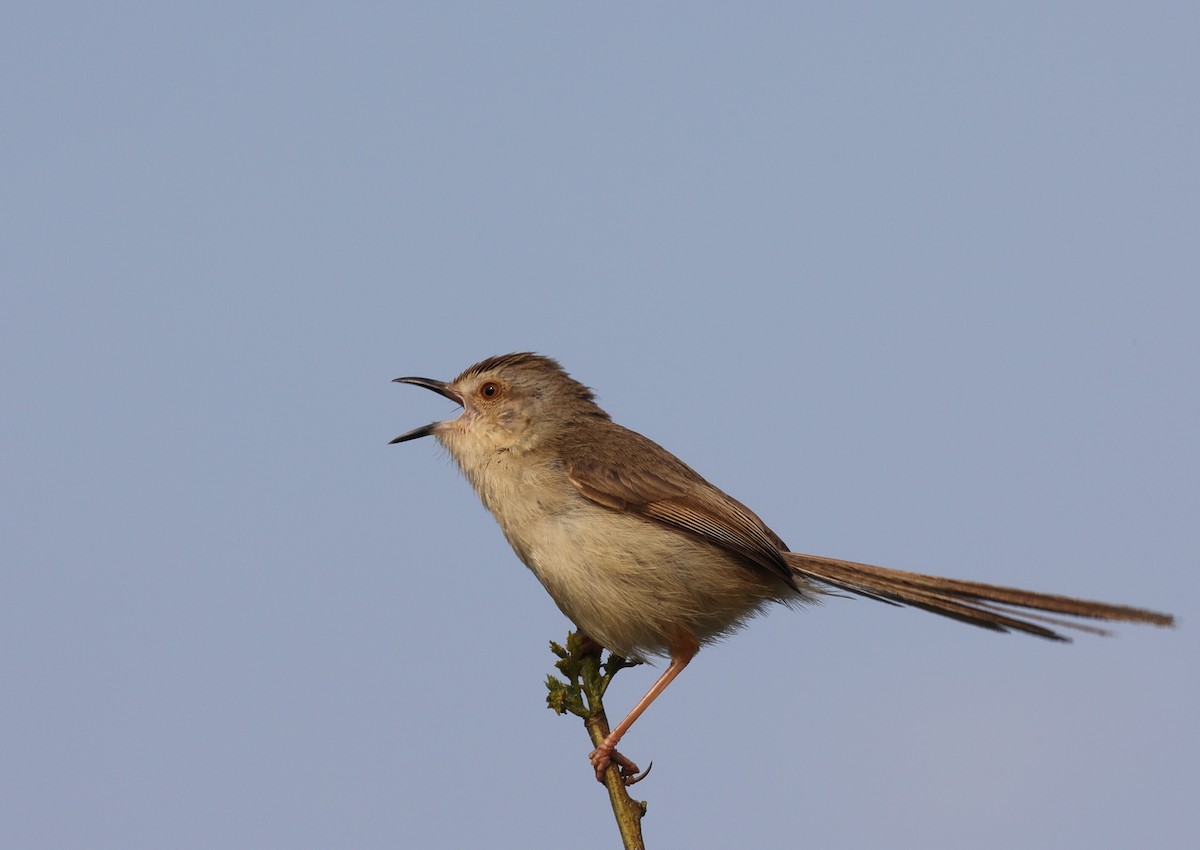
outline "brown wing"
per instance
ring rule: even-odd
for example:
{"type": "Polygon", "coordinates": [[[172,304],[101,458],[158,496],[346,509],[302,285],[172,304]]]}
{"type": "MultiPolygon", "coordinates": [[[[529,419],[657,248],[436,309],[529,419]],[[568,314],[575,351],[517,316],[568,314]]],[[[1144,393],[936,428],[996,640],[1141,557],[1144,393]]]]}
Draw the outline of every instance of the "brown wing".
{"type": "Polygon", "coordinates": [[[743,557],[755,565],[793,584],[793,574],[783,557],[787,546],[748,508],[709,483],[687,465],[645,437],[613,423],[604,440],[562,447],[568,478],[586,498],[612,509],[627,511],[684,531],[743,557]]]}

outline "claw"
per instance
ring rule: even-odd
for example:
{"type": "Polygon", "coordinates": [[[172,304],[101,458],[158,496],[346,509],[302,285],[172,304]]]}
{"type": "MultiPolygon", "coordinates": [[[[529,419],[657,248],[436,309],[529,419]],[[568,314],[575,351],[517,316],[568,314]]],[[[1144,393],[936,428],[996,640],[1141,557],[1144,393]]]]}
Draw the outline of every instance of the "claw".
{"type": "Polygon", "coordinates": [[[637,773],[635,764],[633,774],[628,776],[622,770],[622,778],[626,787],[631,786],[641,781],[647,777],[651,771],[654,763],[650,762],[647,768],[643,772],[637,773]]]}

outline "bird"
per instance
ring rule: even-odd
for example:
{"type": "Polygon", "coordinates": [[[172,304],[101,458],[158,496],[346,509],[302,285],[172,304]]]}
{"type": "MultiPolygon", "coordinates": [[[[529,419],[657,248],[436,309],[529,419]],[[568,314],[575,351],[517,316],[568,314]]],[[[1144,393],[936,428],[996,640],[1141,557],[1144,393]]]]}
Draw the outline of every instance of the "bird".
{"type": "Polygon", "coordinates": [[[588,756],[597,779],[614,763],[626,784],[640,779],[636,764],[615,750],[630,727],[695,657],[701,647],[736,631],[774,602],[795,607],[846,594],[919,609],[996,632],[1020,632],[1053,641],[1068,641],[1064,628],[1107,634],[1076,619],[1174,625],[1173,615],[1144,609],[883,567],[792,551],[752,510],[718,488],[656,442],[615,422],[597,403],[592,390],[569,375],[555,359],[528,351],[490,357],[470,366],[450,382],[420,377],[396,377],[395,382],[419,386],[445,396],[463,409],[457,417],[415,428],[391,440],[392,445],[432,435],[445,448],[496,520],[511,547],[579,631],[585,643],[636,661],[665,657],[668,665],[642,698],[588,756]]]}

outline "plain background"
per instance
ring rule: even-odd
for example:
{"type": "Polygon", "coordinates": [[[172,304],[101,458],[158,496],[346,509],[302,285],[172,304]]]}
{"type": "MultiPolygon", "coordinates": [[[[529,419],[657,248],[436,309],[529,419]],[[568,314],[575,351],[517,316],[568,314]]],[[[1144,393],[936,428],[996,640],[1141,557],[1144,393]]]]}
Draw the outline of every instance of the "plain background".
{"type": "MultiPolygon", "coordinates": [[[[759,513],[797,550],[1172,610],[1176,631],[1131,627],[1066,646],[995,634],[866,601],[840,600],[797,614],[781,609],[701,657],[629,735],[622,750],[655,771],[639,789],[650,847],[1130,848],[1195,846],[1197,839],[1197,570],[1200,269],[1200,30],[1194,4],[419,4],[203,3],[9,4],[0,23],[3,140],[0,359],[3,380],[0,629],[0,846],[7,848],[615,847],[607,799],[589,774],[582,725],[545,710],[543,680],[568,626],[432,440],[389,448],[391,436],[455,411],[436,395],[388,383],[397,374],[448,378],[486,355],[531,349],[558,357],[621,422],[658,440],[759,513]]],[[[628,709],[656,672],[624,671],[607,698],[614,715],[628,709]]]]}

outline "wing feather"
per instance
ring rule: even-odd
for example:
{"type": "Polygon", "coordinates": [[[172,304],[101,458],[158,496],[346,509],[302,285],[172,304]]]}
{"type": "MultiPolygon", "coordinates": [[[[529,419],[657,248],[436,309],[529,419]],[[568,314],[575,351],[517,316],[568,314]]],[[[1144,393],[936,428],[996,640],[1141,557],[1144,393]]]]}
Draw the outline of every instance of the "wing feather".
{"type": "Polygon", "coordinates": [[[615,441],[607,442],[605,448],[620,447],[620,463],[609,462],[602,452],[587,449],[596,447],[576,446],[565,458],[568,478],[586,498],[611,509],[626,511],[686,532],[740,556],[754,565],[793,583],[794,576],[783,556],[788,547],[750,509],[712,485],[693,470],[646,438],[613,424],[615,441]]]}

